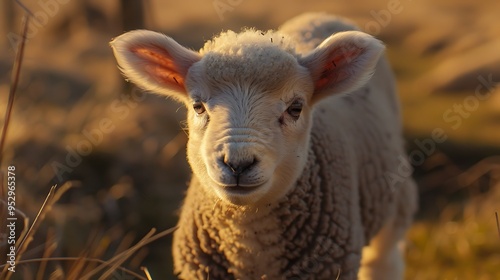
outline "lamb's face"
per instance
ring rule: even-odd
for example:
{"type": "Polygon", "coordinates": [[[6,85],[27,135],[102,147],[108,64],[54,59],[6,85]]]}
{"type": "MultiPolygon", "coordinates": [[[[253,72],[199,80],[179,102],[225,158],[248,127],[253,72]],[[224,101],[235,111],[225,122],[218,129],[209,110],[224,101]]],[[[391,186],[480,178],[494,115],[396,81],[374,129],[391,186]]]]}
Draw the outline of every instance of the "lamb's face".
{"type": "Polygon", "coordinates": [[[214,192],[224,201],[242,205],[252,205],[276,201],[292,188],[301,173],[307,158],[312,106],[327,96],[351,91],[363,85],[370,77],[383,50],[379,41],[366,34],[354,31],[344,32],[333,35],[304,57],[295,56],[293,45],[282,33],[272,31],[265,33],[248,30],[239,34],[229,31],[206,43],[203,51],[195,52],[185,48],[166,35],[144,30],[135,30],[120,36],[111,42],[117,61],[125,76],[144,89],[175,98],[187,106],[189,127],[188,158],[194,173],[207,189],[214,192]]]}
{"type": "Polygon", "coordinates": [[[248,48],[244,54],[239,53],[230,56],[226,54],[208,53],[197,63],[190,68],[186,83],[189,96],[188,111],[189,138],[188,147],[188,157],[194,173],[201,180],[203,185],[216,193],[221,199],[236,204],[244,204],[267,203],[281,198],[294,184],[303,169],[307,156],[311,117],[310,102],[313,90],[313,83],[308,70],[299,65],[295,57],[277,48],[272,49],[260,48],[256,49],[248,48]]]}

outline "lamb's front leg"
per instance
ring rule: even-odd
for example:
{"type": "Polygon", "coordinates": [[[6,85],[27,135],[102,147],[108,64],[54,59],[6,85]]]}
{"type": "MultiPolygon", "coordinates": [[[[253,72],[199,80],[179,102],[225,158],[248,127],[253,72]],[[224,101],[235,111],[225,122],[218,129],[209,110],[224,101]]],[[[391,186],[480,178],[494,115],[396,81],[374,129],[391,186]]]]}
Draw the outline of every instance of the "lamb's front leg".
{"type": "Polygon", "coordinates": [[[393,221],[391,219],[370,242],[368,246],[364,247],[362,253],[361,267],[357,277],[362,280],[400,280],[404,278],[404,237],[406,229],[401,227],[395,226],[393,221]]]}

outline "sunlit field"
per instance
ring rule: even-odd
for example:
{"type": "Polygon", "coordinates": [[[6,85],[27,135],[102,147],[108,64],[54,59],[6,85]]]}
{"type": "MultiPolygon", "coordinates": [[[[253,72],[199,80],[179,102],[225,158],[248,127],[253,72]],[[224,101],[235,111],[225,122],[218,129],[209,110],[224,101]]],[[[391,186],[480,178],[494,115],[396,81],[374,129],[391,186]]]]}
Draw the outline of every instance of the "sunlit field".
{"type": "Polygon", "coordinates": [[[158,96],[147,94],[125,82],[119,71],[108,43],[113,38],[129,30],[145,28],[165,33],[187,47],[197,50],[209,39],[223,30],[253,27],[263,30],[275,28],[288,19],[306,11],[322,11],[351,18],[364,31],[377,37],[386,44],[387,54],[397,78],[408,152],[420,193],[420,209],[408,234],[406,280],[443,279],[500,279],[500,177],[500,22],[498,1],[443,0],[309,1],[220,0],[208,1],[161,1],[33,0],[15,1],[5,0],[0,3],[0,117],[5,125],[4,116],[12,87],[18,85],[1,157],[2,187],[2,207],[8,200],[8,182],[15,179],[15,210],[12,216],[6,207],[2,208],[1,249],[1,279],[167,279],[173,279],[170,229],[176,226],[178,213],[190,176],[185,150],[187,136],[184,105],[158,96]],[[16,217],[14,232],[19,245],[25,240],[16,255],[15,274],[8,271],[9,238],[8,217],[16,217]],[[30,14],[23,56],[19,56],[26,16],[30,14]],[[16,76],[16,62],[21,68],[16,76]]]}

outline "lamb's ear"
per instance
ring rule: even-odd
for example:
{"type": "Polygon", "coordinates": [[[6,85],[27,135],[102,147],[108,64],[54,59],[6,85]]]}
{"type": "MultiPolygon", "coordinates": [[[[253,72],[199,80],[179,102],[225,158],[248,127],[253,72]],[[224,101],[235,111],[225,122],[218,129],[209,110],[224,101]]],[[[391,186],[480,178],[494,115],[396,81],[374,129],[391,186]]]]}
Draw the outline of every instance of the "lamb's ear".
{"type": "Polygon", "coordinates": [[[357,31],[348,31],[335,34],[324,40],[317,48],[307,55],[299,60],[299,63],[309,69],[314,82],[315,91],[312,100],[315,102],[329,95],[354,91],[365,84],[371,77],[375,69],[375,67],[384,49],[383,45],[380,41],[365,33],[357,31]]]}
{"type": "Polygon", "coordinates": [[[187,95],[185,84],[186,75],[192,64],[200,60],[199,54],[180,45],[174,40],[166,35],[146,30],[136,30],[124,34],[114,39],[110,43],[119,66],[125,77],[138,86],[146,90],[172,97],[179,101],[186,102],[187,95]]]}

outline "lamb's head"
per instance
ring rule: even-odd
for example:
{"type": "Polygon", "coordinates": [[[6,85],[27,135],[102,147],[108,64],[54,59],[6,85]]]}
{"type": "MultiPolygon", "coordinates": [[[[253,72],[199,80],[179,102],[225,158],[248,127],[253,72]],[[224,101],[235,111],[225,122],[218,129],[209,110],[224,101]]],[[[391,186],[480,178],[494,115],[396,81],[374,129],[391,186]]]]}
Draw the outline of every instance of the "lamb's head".
{"type": "Polygon", "coordinates": [[[205,187],[226,202],[242,205],[257,205],[278,200],[288,192],[301,174],[307,159],[309,147],[309,136],[312,124],[312,112],[315,104],[330,95],[352,91],[362,85],[369,79],[384,48],[379,41],[364,33],[352,31],[332,35],[308,55],[296,54],[292,42],[279,32],[261,32],[250,30],[241,33],[225,32],[207,43],[199,53],[186,49],[167,36],[150,31],[140,30],[123,34],[111,42],[117,61],[125,76],[139,86],[147,90],[172,97],[186,105],[188,110],[189,139],[188,144],[188,159],[195,175],[205,187]]]}

